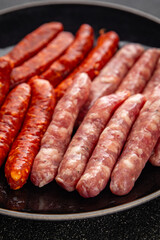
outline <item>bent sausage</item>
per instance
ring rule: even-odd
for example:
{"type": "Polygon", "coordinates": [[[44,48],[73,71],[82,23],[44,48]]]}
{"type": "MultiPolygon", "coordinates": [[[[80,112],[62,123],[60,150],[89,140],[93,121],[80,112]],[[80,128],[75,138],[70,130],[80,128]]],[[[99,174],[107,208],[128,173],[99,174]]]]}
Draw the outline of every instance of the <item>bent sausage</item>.
{"type": "Polygon", "coordinates": [[[100,135],[107,123],[111,116],[113,112],[128,96],[128,92],[122,92],[118,94],[114,94],[107,96],[103,97],[97,100],[86,116],[84,120],[77,131],[73,137],[71,142],[69,146],[59,167],[58,172],[56,179],[57,183],[67,190],[67,191],[71,191],[75,190],[76,185],[78,181],[83,173],[86,166],[88,160],[97,142],[100,135]]]}
{"type": "Polygon", "coordinates": [[[57,104],[53,116],[52,120],[41,142],[41,148],[34,161],[31,174],[31,181],[37,186],[41,187],[50,182],[54,179],[61,161],[65,152],[70,141],[71,136],[75,120],[76,120],[79,110],[86,100],[89,94],[89,90],[91,82],[87,74],[81,72],[75,79],[73,83],[67,91],[61,100],[57,104]]]}
{"type": "Polygon", "coordinates": [[[149,80],[153,72],[159,57],[159,50],[157,49],[147,49],[143,54],[131,69],[127,75],[123,80],[119,87],[118,86],[117,92],[125,90],[127,90],[131,92],[131,94],[134,94],[142,92],[146,84],[149,80]]]}
{"type": "Polygon", "coordinates": [[[71,33],[67,32],[60,32],[57,37],[54,39],[44,48],[33,57],[28,60],[21,65],[13,69],[11,73],[11,83],[10,88],[12,88],[16,85],[22,82],[26,82],[27,80],[35,75],[39,75],[40,74],[54,61],[66,50],[73,41],[74,37],[71,33]]]}
{"type": "Polygon", "coordinates": [[[122,153],[112,173],[111,178],[110,188],[112,192],[117,195],[124,195],[130,192],[149,158],[156,143],[160,134],[160,96],[159,98],[160,85],[154,92],[150,99],[146,102],[139,115],[132,129],[125,145],[122,153]]]}
{"type": "Polygon", "coordinates": [[[98,77],[96,77],[93,81],[91,85],[91,89],[89,97],[87,101],[82,108],[77,119],[76,123],[77,127],[82,121],[87,112],[98,98],[113,93],[118,87],[120,83],[127,73],[143,52],[144,51],[143,47],[138,44],[127,44],[118,51],[109,62],[101,71],[98,77]]]}
{"type": "Polygon", "coordinates": [[[63,30],[63,26],[61,23],[57,22],[52,22],[41,25],[39,28],[38,28],[24,37],[8,54],[3,57],[10,62],[12,67],[12,68],[21,64],[25,61],[27,60],[34,55],[49,43],[59,32],[63,30]]]}
{"type": "Polygon", "coordinates": [[[0,113],[0,166],[2,165],[5,159],[16,136],[17,135],[20,128],[26,112],[27,110],[31,94],[30,87],[28,84],[21,84],[18,86],[9,93],[4,103],[1,108],[0,113]]]}
{"type": "Polygon", "coordinates": [[[111,172],[121,151],[123,146],[125,142],[130,129],[145,101],[143,95],[138,94],[133,96],[132,96],[125,101],[116,111],[113,116],[100,136],[99,140],[87,165],[86,169],[84,173],[80,179],[76,187],[81,196],[86,198],[95,196],[99,194],[106,186],[110,178],[111,172]]]}
{"type": "Polygon", "coordinates": [[[9,91],[10,83],[10,78],[11,66],[9,62],[4,59],[0,58],[0,107],[4,101],[4,100],[6,96],[9,91]]]}
{"type": "Polygon", "coordinates": [[[5,166],[5,175],[9,184],[11,188],[15,190],[21,188],[26,182],[30,173],[31,167],[34,159],[38,151],[40,146],[40,142],[43,135],[47,128],[52,116],[55,103],[55,97],[54,92],[52,87],[48,81],[39,79],[35,79],[31,84],[32,92],[32,96],[31,103],[27,112],[26,117],[21,130],[19,134],[13,144],[7,160],[5,166]]]}
{"type": "Polygon", "coordinates": [[[74,76],[78,73],[84,72],[88,74],[91,79],[91,80],[96,76],[100,73],[99,72],[110,59],[112,57],[116,50],[118,45],[119,39],[118,35],[114,32],[111,32],[113,31],[103,34],[98,38],[97,45],[88,55],[78,68],[77,68],[63,81],[58,85],[55,91],[56,91],[56,98],[59,99],[61,98],[67,89],[71,84],[73,81],[74,76]]]}
{"type": "Polygon", "coordinates": [[[45,79],[49,80],[53,87],[55,87],[73,70],[76,66],[80,64],[80,63],[85,57],[88,52],[89,52],[93,45],[94,38],[93,29],[90,25],[86,24],[81,25],[81,26],[76,34],[75,40],[73,42],[62,57],[61,57],[55,62],[43,73],[39,76],[45,79]]]}

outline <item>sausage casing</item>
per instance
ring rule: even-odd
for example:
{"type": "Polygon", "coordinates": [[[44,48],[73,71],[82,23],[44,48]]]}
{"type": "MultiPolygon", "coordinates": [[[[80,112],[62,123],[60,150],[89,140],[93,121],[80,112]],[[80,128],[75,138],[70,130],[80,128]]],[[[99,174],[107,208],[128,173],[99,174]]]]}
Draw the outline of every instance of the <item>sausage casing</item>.
{"type": "Polygon", "coordinates": [[[52,120],[41,142],[41,147],[34,161],[31,174],[31,181],[37,186],[41,187],[47,184],[52,181],[55,177],[60,163],[70,141],[75,121],[77,117],[79,110],[86,100],[89,94],[89,90],[91,82],[87,74],[83,73],[77,75],[75,79],[70,87],[65,94],[57,104],[53,115],[52,120]]]}
{"type": "Polygon", "coordinates": [[[119,39],[118,35],[114,32],[111,32],[113,31],[103,34],[98,38],[97,45],[88,55],[84,60],[79,66],[79,67],[74,70],[70,75],[59,84],[55,90],[56,92],[56,98],[59,99],[61,98],[67,89],[71,84],[73,81],[74,76],[78,73],[84,72],[88,74],[91,80],[96,76],[100,73],[99,72],[110,59],[113,55],[117,49],[119,39]]]}
{"type": "Polygon", "coordinates": [[[31,94],[30,86],[27,84],[21,84],[18,86],[9,93],[4,103],[1,108],[0,113],[0,166],[2,165],[5,159],[6,158],[12,144],[19,131],[26,112],[28,107],[31,94]]]}
{"type": "Polygon", "coordinates": [[[26,82],[27,80],[35,75],[39,75],[54,61],[63,54],[63,53],[69,46],[72,42],[74,38],[74,37],[71,33],[67,32],[60,32],[57,37],[53,39],[50,43],[37,54],[21,65],[13,69],[11,73],[11,83],[10,88],[12,88],[16,85],[22,82],[26,82]]]}
{"type": "Polygon", "coordinates": [[[8,54],[4,56],[11,64],[12,68],[21,64],[25,61],[27,60],[34,55],[49,43],[59,32],[63,30],[63,26],[61,23],[57,22],[49,22],[51,23],[46,23],[42,25],[35,30],[24,37],[8,54]]]}
{"type": "Polygon", "coordinates": [[[50,81],[53,87],[56,87],[75,67],[79,65],[81,61],[85,58],[86,54],[89,52],[93,45],[94,38],[93,29],[90,25],[87,24],[83,24],[79,29],[76,34],[75,40],[73,42],[70,46],[66,51],[64,55],[62,56],[56,61],[43,73],[39,76],[50,81]]]}
{"type": "Polygon", "coordinates": [[[59,167],[58,172],[56,179],[57,183],[67,190],[71,191],[75,190],[76,185],[78,181],[83,173],[86,166],[88,160],[93,150],[97,143],[99,137],[115,109],[128,97],[128,92],[122,92],[118,94],[112,94],[108,96],[103,97],[97,100],[86,116],[84,120],[75,134],[72,139],[71,143],[70,143],[62,161],[59,167]]]}
{"type": "Polygon", "coordinates": [[[125,101],[116,111],[113,115],[106,127],[101,134],[98,142],[87,165],[86,169],[84,173],[80,179],[76,187],[81,196],[86,198],[91,197],[98,195],[106,186],[111,176],[111,172],[122,149],[125,142],[130,129],[144,103],[145,99],[142,95],[139,94],[132,96],[125,101]]]}
{"type": "Polygon", "coordinates": [[[148,101],[146,102],[141,110],[139,115],[132,128],[122,153],[118,160],[117,164],[115,166],[112,173],[111,178],[110,188],[112,192],[117,195],[124,195],[130,192],[149,158],[156,143],[160,135],[160,96],[159,98],[160,85],[154,92],[148,101]]]}
{"type": "Polygon", "coordinates": [[[31,82],[32,95],[31,102],[28,110],[21,130],[13,144],[7,160],[5,166],[5,175],[9,184],[11,188],[15,190],[21,188],[26,182],[30,173],[31,167],[34,159],[39,149],[41,139],[48,126],[51,119],[53,113],[53,109],[55,105],[55,97],[53,89],[49,82],[45,80],[40,79],[36,79],[31,82]]]}

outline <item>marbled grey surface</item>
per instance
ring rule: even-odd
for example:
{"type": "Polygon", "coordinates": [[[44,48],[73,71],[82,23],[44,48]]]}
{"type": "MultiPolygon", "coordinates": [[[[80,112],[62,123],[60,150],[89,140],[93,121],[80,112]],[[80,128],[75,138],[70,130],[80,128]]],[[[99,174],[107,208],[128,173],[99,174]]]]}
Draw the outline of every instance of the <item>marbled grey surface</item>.
{"type": "MultiPolygon", "coordinates": [[[[14,218],[0,215],[0,240],[20,240],[24,239],[33,240],[86,240],[90,239],[95,240],[99,239],[102,240],[149,240],[160,240],[160,197],[149,202],[142,205],[129,210],[110,215],[92,219],[91,219],[57,222],[34,221],[14,218]]],[[[110,2],[124,5],[138,9],[151,14],[155,16],[160,17],[160,0],[112,0],[110,2]]],[[[4,9],[12,6],[24,4],[28,2],[33,2],[33,0],[0,0],[0,9],[4,9]]],[[[43,0],[44,3],[48,1],[43,0]]],[[[102,0],[105,2],[109,2],[110,1],[106,1],[102,0]]]]}

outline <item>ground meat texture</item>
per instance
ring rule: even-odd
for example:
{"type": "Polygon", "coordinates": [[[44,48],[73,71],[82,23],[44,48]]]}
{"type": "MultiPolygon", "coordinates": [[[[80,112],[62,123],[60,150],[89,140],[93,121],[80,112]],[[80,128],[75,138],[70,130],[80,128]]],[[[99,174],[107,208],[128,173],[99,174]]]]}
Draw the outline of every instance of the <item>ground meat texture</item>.
{"type": "Polygon", "coordinates": [[[81,26],[76,34],[75,40],[73,42],[70,46],[66,51],[64,55],[62,56],[49,67],[40,77],[47,79],[51,82],[52,86],[55,87],[78,65],[79,65],[81,61],[85,58],[86,54],[90,51],[93,45],[94,37],[93,29],[90,25],[86,24],[81,25],[81,26]]]}
{"type": "Polygon", "coordinates": [[[118,45],[119,39],[118,35],[114,32],[113,31],[103,34],[98,38],[97,45],[87,56],[84,60],[79,66],[79,67],[74,70],[70,75],[59,84],[55,90],[56,92],[56,98],[59,99],[61,98],[69,86],[72,84],[74,77],[76,74],[84,72],[88,74],[91,80],[96,77],[99,73],[99,72],[104,66],[111,58],[117,49],[118,45]]]}
{"type": "Polygon", "coordinates": [[[88,160],[93,150],[97,143],[99,137],[115,109],[129,96],[127,92],[122,92],[118,94],[112,94],[108,96],[103,97],[97,100],[86,116],[84,120],[77,131],[73,137],[71,142],[68,148],[60,165],[58,171],[56,178],[57,183],[67,190],[67,191],[71,191],[75,190],[76,185],[78,181],[83,173],[86,166],[88,160]]]}
{"type": "Polygon", "coordinates": [[[112,173],[111,178],[110,188],[113,194],[120,195],[124,195],[130,192],[149,158],[156,143],[160,134],[160,96],[159,98],[160,85],[159,87],[145,104],[142,109],[130,133],[121,155],[118,160],[112,173]]]}
{"type": "Polygon", "coordinates": [[[6,96],[9,91],[10,83],[10,78],[11,66],[9,62],[2,58],[0,58],[0,107],[4,101],[4,100],[6,96]]]}
{"type": "Polygon", "coordinates": [[[143,93],[148,100],[150,96],[154,90],[160,83],[160,59],[159,59],[157,64],[156,67],[155,71],[154,71],[153,75],[144,89],[143,93]]]}
{"type": "Polygon", "coordinates": [[[41,148],[34,161],[31,174],[31,181],[37,186],[41,187],[47,184],[52,181],[55,177],[60,163],[67,148],[70,141],[75,121],[79,112],[79,110],[84,103],[88,97],[91,82],[87,74],[83,73],[77,75],[72,84],[63,97],[57,104],[54,112],[52,120],[41,142],[41,148]]]}
{"type": "MultiPolygon", "coordinates": [[[[157,86],[160,85],[160,58],[159,60],[156,67],[155,71],[152,77],[145,88],[143,92],[143,93],[148,100],[152,94],[157,86]]],[[[149,160],[150,163],[155,166],[160,166],[160,138],[159,138],[155,147],[149,160]]]]}
{"type": "Polygon", "coordinates": [[[160,138],[159,138],[154,149],[150,158],[149,157],[149,162],[154,166],[160,166],[160,138]]]}
{"type": "Polygon", "coordinates": [[[39,79],[35,79],[31,84],[32,92],[32,96],[30,105],[28,110],[21,130],[13,144],[6,163],[5,168],[5,175],[9,184],[11,188],[15,190],[21,188],[26,182],[30,173],[31,167],[34,159],[39,149],[41,139],[48,126],[51,119],[53,113],[53,109],[55,105],[55,97],[54,93],[53,88],[48,81],[39,79]]]}
{"type": "Polygon", "coordinates": [[[60,57],[73,41],[74,37],[71,33],[67,32],[60,32],[57,37],[54,39],[44,48],[37,54],[21,65],[13,69],[11,73],[11,81],[10,88],[12,88],[16,85],[22,82],[26,82],[27,80],[35,75],[39,75],[40,74],[54,61],[59,57],[60,57]]]}
{"type": "Polygon", "coordinates": [[[127,90],[131,92],[131,94],[134,94],[142,92],[150,78],[154,70],[159,57],[159,50],[157,49],[150,49],[146,50],[135,64],[131,69],[127,75],[123,80],[119,87],[118,86],[117,92],[125,90],[127,90]]]}
{"type": "Polygon", "coordinates": [[[125,76],[133,65],[141,55],[144,51],[143,47],[138,44],[127,44],[118,51],[101,71],[99,75],[94,79],[91,85],[91,89],[89,97],[87,101],[82,108],[77,119],[76,124],[78,126],[79,126],[87,112],[98,98],[113,93],[118,87],[120,83],[125,76]]]}
{"type": "Polygon", "coordinates": [[[4,103],[1,108],[0,113],[0,166],[3,164],[9,152],[11,145],[13,142],[20,129],[23,120],[28,107],[29,102],[31,94],[30,86],[27,84],[21,84],[18,86],[9,93],[4,103]]]}
{"type": "Polygon", "coordinates": [[[50,42],[59,32],[63,30],[63,26],[61,23],[57,22],[49,22],[51,23],[46,23],[42,25],[38,28],[24,37],[8,54],[3,57],[9,61],[11,62],[12,68],[21,64],[28,59],[33,56],[50,42]]]}
{"type": "Polygon", "coordinates": [[[86,169],[84,173],[80,179],[76,187],[81,196],[86,198],[93,197],[99,194],[106,186],[110,178],[112,170],[121,151],[126,140],[128,134],[137,116],[145,101],[145,99],[142,95],[138,94],[133,96],[132,96],[125,101],[116,111],[100,136],[99,140],[87,165],[86,169]]]}

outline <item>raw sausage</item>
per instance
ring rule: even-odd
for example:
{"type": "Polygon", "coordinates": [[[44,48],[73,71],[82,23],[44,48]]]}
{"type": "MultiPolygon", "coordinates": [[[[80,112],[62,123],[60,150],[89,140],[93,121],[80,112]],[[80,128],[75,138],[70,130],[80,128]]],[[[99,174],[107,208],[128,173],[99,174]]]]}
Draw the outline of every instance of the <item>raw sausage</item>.
{"type": "Polygon", "coordinates": [[[20,129],[23,120],[28,107],[29,102],[31,94],[30,86],[27,84],[21,84],[18,86],[9,93],[4,103],[1,108],[0,113],[0,166],[2,165],[10,149],[11,145],[13,142],[20,129]]]}
{"type": "Polygon", "coordinates": [[[21,188],[26,182],[30,173],[31,167],[34,159],[39,149],[41,139],[48,126],[51,119],[53,113],[53,109],[55,105],[55,97],[54,93],[53,88],[48,81],[39,79],[35,79],[31,84],[32,92],[32,96],[30,105],[28,110],[21,130],[19,134],[13,144],[7,160],[5,166],[5,175],[9,184],[11,188],[15,190],[21,188]]]}
{"type": "Polygon", "coordinates": [[[160,59],[159,59],[155,70],[153,74],[153,75],[148,83],[144,89],[143,93],[147,99],[152,95],[152,93],[156,87],[160,84],[160,59]]]}
{"type": "Polygon", "coordinates": [[[142,109],[132,129],[125,145],[122,153],[112,173],[111,178],[110,188],[112,192],[117,195],[124,195],[130,192],[149,158],[156,143],[160,135],[160,95],[159,97],[160,86],[156,88],[156,89],[150,98],[145,104],[142,109]]]}
{"type": "Polygon", "coordinates": [[[156,166],[160,166],[160,138],[159,138],[154,149],[150,158],[149,157],[149,161],[152,165],[156,166]]]}
{"type": "Polygon", "coordinates": [[[98,98],[113,93],[118,87],[120,83],[127,73],[143,52],[144,51],[143,47],[138,44],[127,44],[118,51],[112,58],[106,66],[102,69],[100,73],[93,81],[91,85],[91,89],[89,97],[87,101],[84,105],[80,111],[79,115],[76,122],[76,126],[79,126],[87,112],[98,98]]]}
{"type": "Polygon", "coordinates": [[[78,181],[83,173],[86,166],[88,160],[93,150],[97,143],[99,137],[115,109],[128,97],[128,92],[122,92],[118,94],[112,94],[108,96],[103,97],[97,100],[86,116],[84,120],[77,131],[73,137],[71,142],[68,148],[60,165],[58,171],[56,178],[57,183],[67,190],[67,191],[71,191],[75,190],[76,185],[78,181]]]}
{"type": "Polygon", "coordinates": [[[89,94],[89,90],[91,82],[87,74],[83,73],[77,75],[72,84],[63,97],[57,104],[54,112],[52,120],[41,142],[41,148],[34,161],[31,174],[31,181],[37,186],[41,187],[50,182],[55,178],[59,165],[70,141],[73,128],[76,119],[80,108],[86,100],[89,94]]]}
{"type": "Polygon", "coordinates": [[[159,50],[157,49],[147,49],[143,54],[131,69],[127,75],[123,80],[119,87],[118,86],[117,92],[125,90],[127,90],[131,92],[131,94],[134,94],[142,92],[145,87],[146,84],[149,80],[153,72],[159,57],[159,50]]]}
{"type": "Polygon", "coordinates": [[[73,41],[74,37],[71,33],[67,32],[60,32],[57,37],[54,39],[44,48],[37,54],[21,65],[13,69],[11,73],[11,83],[10,88],[12,88],[16,85],[22,82],[26,82],[27,80],[35,75],[39,75],[40,74],[54,61],[66,50],[73,41]]]}
{"type": "Polygon", "coordinates": [[[121,151],[123,146],[125,142],[130,129],[144,103],[145,99],[143,95],[139,94],[132,96],[125,101],[116,111],[104,130],[100,136],[99,140],[87,165],[86,169],[84,173],[80,179],[76,187],[81,196],[86,198],[93,197],[99,194],[106,186],[110,178],[111,172],[121,151]]]}
{"type": "Polygon", "coordinates": [[[49,22],[51,23],[46,23],[42,25],[38,28],[32,32],[30,33],[21,40],[8,54],[3,57],[10,62],[12,67],[12,68],[21,64],[25,61],[27,60],[34,55],[49,43],[59,32],[63,30],[63,26],[61,23],[57,22],[49,22]]]}
{"type": "Polygon", "coordinates": [[[0,58],[0,107],[4,101],[4,100],[6,96],[9,91],[10,83],[10,78],[11,66],[9,62],[4,59],[0,58]]]}
{"type": "Polygon", "coordinates": [[[85,57],[88,52],[89,52],[93,45],[94,38],[93,29],[90,25],[86,24],[81,25],[81,26],[76,34],[75,40],[73,42],[62,57],[61,57],[48,68],[45,72],[40,75],[41,78],[48,79],[51,83],[53,87],[55,87],[73,70],[76,66],[80,64],[80,63],[85,57]]]}
{"type": "Polygon", "coordinates": [[[88,74],[91,80],[96,76],[100,73],[99,72],[110,59],[113,55],[117,49],[119,39],[118,35],[114,32],[111,32],[113,31],[103,34],[98,38],[97,45],[88,55],[85,59],[79,66],[79,67],[74,70],[69,76],[58,85],[55,91],[56,91],[56,98],[59,99],[61,98],[67,89],[71,84],[73,81],[74,76],[78,73],[84,72],[88,74]]]}

